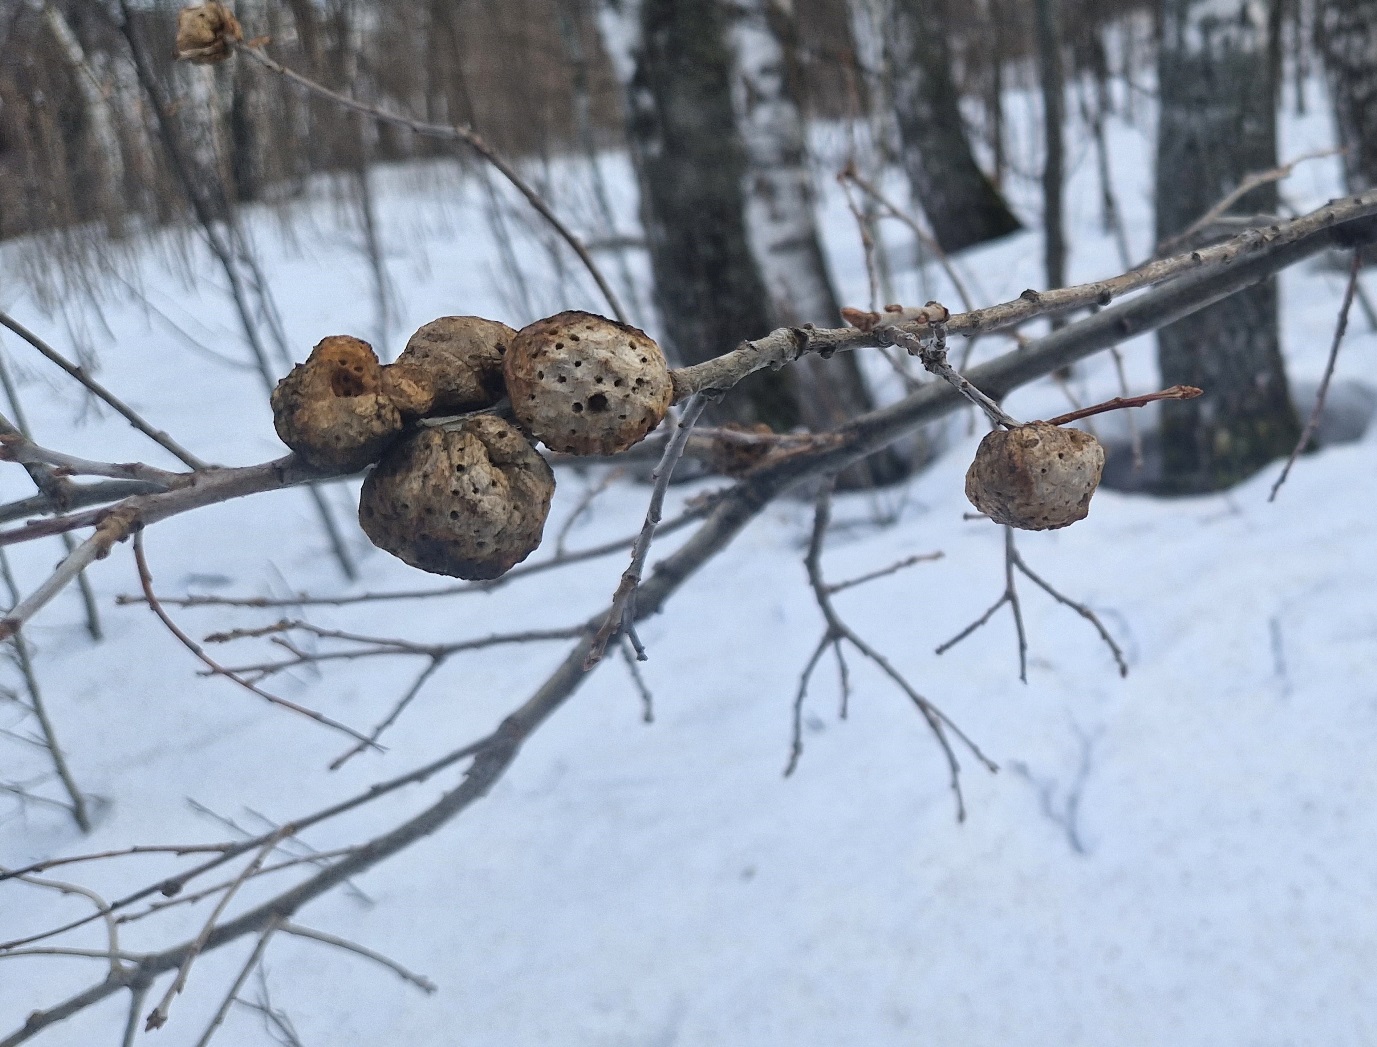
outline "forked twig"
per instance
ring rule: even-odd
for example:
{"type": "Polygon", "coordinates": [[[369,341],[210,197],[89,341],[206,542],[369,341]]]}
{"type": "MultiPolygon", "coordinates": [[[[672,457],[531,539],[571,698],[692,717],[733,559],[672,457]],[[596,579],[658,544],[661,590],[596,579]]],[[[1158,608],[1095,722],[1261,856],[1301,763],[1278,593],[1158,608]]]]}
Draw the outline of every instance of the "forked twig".
{"type": "Polygon", "coordinates": [[[5,313],[0,311],[0,324],[9,329],[127,420],[134,427],[193,470],[208,468],[206,464],[181,446],[166,433],[153,427],[101,384],[91,377],[85,368],[72,363],[35,334],[5,313]]]}
{"type": "MultiPolygon", "coordinates": [[[[831,478],[819,490],[815,506],[813,529],[805,562],[810,586],[825,623],[824,632],[804,669],[793,706],[793,727],[789,759],[784,772],[786,777],[794,773],[802,752],[802,708],[810,678],[827,646],[833,646],[840,660],[842,642],[848,643],[874,664],[902,690],[920,712],[945,756],[959,821],[965,818],[964,800],[960,782],[960,767],[948,733],[952,734],[991,772],[997,771],[997,765],[944,713],[918,692],[887,658],[861,638],[839,615],[832,602],[832,593],[822,573],[821,557],[826,534],[831,518],[831,478]]],[[[839,661],[842,680],[844,703],[849,688],[845,662],[839,661]]]]}
{"type": "Polygon", "coordinates": [[[1019,597],[1015,581],[1015,570],[1021,572],[1054,599],[1090,622],[1111,652],[1122,677],[1127,677],[1129,669],[1122,650],[1095,613],[1086,606],[1065,596],[1030,569],[1017,549],[1012,527],[1005,525],[1005,590],[997,600],[978,618],[955,636],[937,647],[934,653],[941,655],[967,638],[987,623],[999,609],[1007,603],[1010,607],[1014,618],[1018,641],[1020,680],[1027,684],[1027,641],[1019,597]]]}

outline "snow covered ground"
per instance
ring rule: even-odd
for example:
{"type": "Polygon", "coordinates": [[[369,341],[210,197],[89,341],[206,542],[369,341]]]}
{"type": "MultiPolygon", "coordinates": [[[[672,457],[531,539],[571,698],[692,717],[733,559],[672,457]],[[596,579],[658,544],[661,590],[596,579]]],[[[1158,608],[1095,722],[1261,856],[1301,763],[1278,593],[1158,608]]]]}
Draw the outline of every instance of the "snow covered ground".
{"type": "MultiPolygon", "coordinates": [[[[978,438],[960,421],[937,464],[899,490],[840,499],[824,565],[836,581],[930,550],[945,556],[836,597],[847,619],[1002,765],[995,776],[964,760],[968,821],[957,825],[941,757],[908,700],[856,656],[849,719],[839,720],[835,668],[825,660],[809,693],[802,766],[785,781],[792,694],[822,627],[800,564],[811,512],[803,503],[777,503],[643,629],[656,722],[642,723],[638,691],[613,659],[532,740],[490,796],[445,829],[306,908],[299,922],[360,941],[435,980],[429,997],[359,957],[282,935],[267,947],[265,985],[307,1044],[821,1047],[840,1044],[1369,1044],[1377,1041],[1377,574],[1373,437],[1304,458],[1274,505],[1265,500],[1277,467],[1226,495],[1166,501],[1101,491],[1085,523],[1018,541],[1033,570],[1100,613],[1132,665],[1125,681],[1086,622],[1023,583],[1031,647],[1028,685],[1018,682],[1014,630],[1007,613],[943,657],[932,650],[986,609],[1003,588],[1002,533],[964,517],[962,477],[978,438]]],[[[138,583],[123,547],[91,570],[108,637],[92,644],[75,594],[65,594],[28,628],[45,694],[77,780],[101,801],[97,830],[82,838],[61,811],[0,799],[0,865],[123,846],[233,838],[190,800],[256,833],[424,762],[491,728],[563,655],[561,644],[477,653],[448,662],[387,738],[390,749],[326,771],[342,740],[218,680],[199,679],[195,661],[143,608],[112,603],[138,583]]],[[[187,338],[244,360],[217,272],[198,254],[193,278],[169,275],[153,249],[132,279],[147,301],[116,293],[79,323],[98,350],[103,381],[205,458],[237,465],[281,454],[256,377],[191,349],[187,338]]],[[[477,189],[388,174],[380,211],[400,311],[384,350],[437,314],[479,313],[520,325],[545,311],[598,304],[575,277],[562,293],[541,247],[525,238],[516,247],[533,299],[524,305],[503,272],[477,189]]],[[[305,494],[296,490],[214,507],[151,528],[147,550],[160,591],[250,595],[330,594],[425,586],[430,580],[351,536],[363,577],[350,587],[337,574],[305,494]]],[[[604,605],[624,564],[620,555],[524,580],[491,594],[306,612],[322,626],[433,641],[576,623],[604,605]]],[[[252,225],[298,358],[325,334],[375,329],[358,232],[319,203],[290,240],[267,218],[252,225]]],[[[39,442],[95,458],[173,464],[119,421],[94,411],[8,334],[2,342],[39,442]]],[[[288,697],[365,728],[384,716],[422,664],[380,658],[273,682],[288,697]]],[[[1320,375],[1344,274],[1314,263],[1283,276],[1284,339],[1295,379],[1320,375]]],[[[101,960],[0,959],[0,1033],[101,977],[101,960]]],[[[194,1044],[253,945],[249,938],[200,958],[158,1042],[194,1044]]],[[[1112,240],[1100,231],[1093,155],[1079,145],[1068,196],[1074,280],[1119,271],[1112,240]]],[[[1135,253],[1149,249],[1151,127],[1111,125],[1115,181],[1135,253]]],[[[983,305],[1040,285],[1040,241],[1032,231],[962,258],[983,305]]],[[[368,839],[454,784],[452,771],[304,836],[320,850],[368,839]]],[[[88,900],[0,882],[0,938],[16,937],[89,912],[88,900]]],[[[846,301],[866,300],[860,243],[830,178],[821,178],[828,249],[846,301]]],[[[571,549],[635,531],[647,490],[615,484],[571,530],[571,549]]],[[[53,873],[113,897],[181,867],[185,860],[136,856],[53,873]]],[[[203,903],[121,928],[123,949],[157,949],[195,934],[209,912],[203,903]]],[[[38,1043],[115,1043],[128,1005],[121,995],[47,1032],[38,1043]]],[[[1282,191],[1302,211],[1340,192],[1333,158],[1304,164],[1282,191]]],[[[174,611],[195,634],[272,622],[290,609],[174,611]]],[[[0,735],[0,782],[35,781],[48,769],[41,752],[0,735]]],[[[64,346],[70,333],[7,278],[0,305],[64,346]]],[[[1312,116],[1284,122],[1284,157],[1329,144],[1330,131],[1313,94],[1312,116]]],[[[22,591],[37,585],[61,553],[56,540],[10,550],[22,591]]],[[[1377,339],[1356,311],[1338,376],[1369,376],[1377,339]]],[[[1043,382],[1010,398],[1009,410],[1027,418],[1064,410],[1064,393],[1043,382]]],[[[220,1043],[270,1043],[258,1014],[232,1011],[220,1043]]],[[[1150,338],[1125,347],[1134,391],[1156,388],[1150,338]]],[[[1108,360],[1082,366],[1073,387],[1085,399],[1116,392],[1108,360]]],[[[901,273],[903,300],[953,299],[938,274],[901,273]]],[[[562,471],[551,535],[596,478],[562,471]]],[[[635,208],[623,164],[606,160],[625,229],[635,208]]],[[[30,494],[21,470],[0,471],[3,500],[30,494]]],[[[1037,188],[1015,180],[1015,201],[1036,226],[1037,188]]],[[[33,732],[19,708],[0,701],[0,728],[33,732]]],[[[63,943],[102,949],[104,931],[95,924],[63,943]]],[[[255,662],[273,649],[245,641],[233,658],[255,662]]],[[[234,910],[266,896],[266,883],[246,886],[234,910]]],[[[329,496],[347,518],[353,494],[338,485],[329,496]]],[[[675,506],[706,486],[675,489],[675,506]]]]}

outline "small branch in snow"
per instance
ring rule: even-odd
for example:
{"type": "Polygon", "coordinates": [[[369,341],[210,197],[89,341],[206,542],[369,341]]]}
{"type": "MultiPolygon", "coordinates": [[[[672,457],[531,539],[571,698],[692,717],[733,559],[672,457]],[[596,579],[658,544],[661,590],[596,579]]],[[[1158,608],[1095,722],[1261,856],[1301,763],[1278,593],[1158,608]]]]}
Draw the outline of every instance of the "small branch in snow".
{"type": "MultiPolygon", "coordinates": [[[[790,753],[784,773],[786,778],[796,770],[802,751],[802,709],[811,676],[825,650],[832,645],[840,660],[842,643],[848,643],[892,680],[918,709],[946,758],[959,821],[964,821],[965,810],[960,781],[960,767],[948,732],[961,742],[992,773],[998,768],[965,733],[939,709],[919,693],[886,657],[866,642],[841,618],[832,602],[832,590],[825,580],[821,565],[821,556],[831,516],[831,498],[832,482],[829,477],[820,490],[815,503],[813,527],[805,562],[810,586],[825,623],[824,632],[803,670],[793,706],[793,726],[790,753]]],[[[848,687],[845,663],[839,660],[845,704],[848,687]]]]}
{"type": "Polygon", "coordinates": [[[520,173],[514,164],[503,156],[470,127],[431,123],[393,113],[334,91],[283,65],[252,44],[238,42],[233,44],[235,51],[247,57],[265,69],[334,104],[369,117],[379,122],[402,127],[421,136],[462,142],[471,148],[502,175],[550,225],[574,252],[598,287],[615,317],[622,322],[628,322],[618,297],[584,243],[558,216],[550,205],[520,173]]]}
{"type": "Polygon", "coordinates": [[[964,640],[984,626],[1003,605],[1009,604],[1014,619],[1018,641],[1019,675],[1022,682],[1027,683],[1027,640],[1019,597],[1015,581],[1015,569],[1042,589],[1057,602],[1069,608],[1090,622],[1110,651],[1122,677],[1128,676],[1128,666],[1121,649],[1095,613],[1089,607],[1065,596],[1030,569],[1017,549],[1013,528],[1005,526],[1005,588],[1003,593],[982,615],[951,639],[938,646],[934,653],[941,655],[964,640]]]}
{"type": "Polygon", "coordinates": [[[1295,447],[1289,456],[1269,495],[1269,502],[1274,501],[1297,459],[1309,444],[1321,420],[1340,348],[1347,329],[1350,311],[1359,285],[1358,280],[1361,264],[1361,253],[1355,249],[1352,255],[1348,282],[1339,311],[1334,334],[1322,379],[1318,388],[1315,403],[1295,447]]]}

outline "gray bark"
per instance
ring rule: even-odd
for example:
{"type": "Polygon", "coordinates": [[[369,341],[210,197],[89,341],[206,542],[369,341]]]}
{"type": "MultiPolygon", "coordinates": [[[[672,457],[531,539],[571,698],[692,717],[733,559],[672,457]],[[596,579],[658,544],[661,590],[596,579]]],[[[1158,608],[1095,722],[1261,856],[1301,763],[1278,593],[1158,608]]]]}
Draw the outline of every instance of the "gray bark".
{"type": "Polygon", "coordinates": [[[1357,193],[1377,185],[1377,0],[1323,0],[1317,35],[1324,61],[1337,121],[1340,144],[1348,150],[1343,159],[1349,193],[1357,193]]]}
{"type": "MultiPolygon", "coordinates": [[[[1159,76],[1161,99],[1156,178],[1157,236],[1160,241],[1185,229],[1249,174],[1276,166],[1276,64],[1265,6],[1250,0],[1163,0],[1159,76]]],[[[1278,336],[1276,284],[1270,280],[1159,331],[1158,357],[1164,384],[1191,384],[1206,390],[1201,398],[1163,405],[1164,483],[1169,490],[1184,492],[1216,490],[1231,486],[1292,449],[1301,429],[1289,395],[1278,336]]],[[[1241,213],[1273,212],[1278,202],[1274,183],[1246,195],[1234,208],[1241,213]]]]}
{"type": "MultiPolygon", "coordinates": [[[[743,0],[735,10],[729,29],[734,59],[732,99],[746,155],[745,218],[747,236],[766,285],[772,328],[810,323],[830,327],[840,322],[840,313],[815,221],[815,195],[793,52],[795,30],[790,0],[743,0]]],[[[810,354],[792,374],[800,421],[812,430],[831,428],[873,407],[855,356],[847,353],[827,361],[810,354]]],[[[897,478],[898,461],[874,464],[877,482],[897,478]]],[[[865,476],[849,477],[853,483],[865,484],[865,476]]]]}
{"type": "MultiPolygon", "coordinates": [[[[753,67],[760,108],[747,114],[753,146],[749,150],[732,99],[737,70],[727,6],[717,2],[685,3],[674,0],[623,0],[604,5],[599,25],[628,102],[627,130],[641,191],[641,210],[655,278],[655,296],[668,349],[683,364],[709,360],[745,339],[773,329],[778,314],[827,323],[836,310],[812,223],[811,202],[803,184],[802,126],[795,104],[785,96],[782,67],[770,75],[780,78],[766,91],[763,65],[753,67]],[[746,188],[754,179],[777,199],[747,202],[746,188]],[[770,126],[772,117],[795,121],[791,130],[770,126]],[[772,296],[765,272],[773,272],[780,297],[772,296]],[[814,259],[800,268],[798,258],[812,254],[814,259]],[[802,235],[802,245],[786,242],[802,235]],[[790,236],[776,236],[786,226],[790,236]]],[[[830,428],[858,407],[833,398],[841,413],[815,410],[792,367],[785,372],[753,375],[712,411],[716,420],[767,424],[780,431],[805,423],[830,428]]],[[[833,378],[821,384],[834,394],[844,383],[833,378]]],[[[853,360],[849,370],[862,394],[853,360]]]]}
{"type": "Polygon", "coordinates": [[[1022,227],[993,183],[976,164],[959,108],[959,98],[946,47],[946,33],[939,0],[891,0],[886,39],[905,168],[915,197],[922,207],[942,249],[951,252],[1004,236],[1022,227]]]}

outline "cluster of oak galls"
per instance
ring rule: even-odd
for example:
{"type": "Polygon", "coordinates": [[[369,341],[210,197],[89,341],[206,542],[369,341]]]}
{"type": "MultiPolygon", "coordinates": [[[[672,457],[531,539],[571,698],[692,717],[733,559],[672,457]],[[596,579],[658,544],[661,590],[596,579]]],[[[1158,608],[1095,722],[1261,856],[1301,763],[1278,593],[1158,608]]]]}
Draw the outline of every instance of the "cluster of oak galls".
{"type": "MultiPolygon", "coordinates": [[[[555,488],[554,474],[534,443],[571,455],[612,455],[629,448],[658,426],[673,400],[673,380],[665,357],[657,343],[639,329],[593,314],[569,310],[536,322],[518,332],[499,322],[471,316],[445,316],[419,328],[395,363],[382,365],[370,344],[348,335],[327,337],[279,383],[272,395],[275,428],[285,443],[310,465],[343,473],[374,466],[363,483],[359,511],[361,527],[375,545],[427,572],[475,580],[499,577],[539,546],[555,488]]],[[[966,493],[974,505],[998,523],[1035,530],[1064,527],[1085,517],[1102,472],[1105,452],[1092,435],[1042,421],[987,434],[966,476],[966,493]]]]}
{"type": "Polygon", "coordinates": [[[672,383],[666,359],[658,345],[641,330],[589,313],[570,311],[543,319],[518,332],[501,323],[472,316],[445,316],[419,328],[395,363],[382,365],[369,344],[351,336],[329,336],[275,388],[272,399],[275,427],[282,440],[310,465],[348,473],[376,463],[363,483],[359,521],[373,544],[428,572],[475,580],[498,577],[538,548],[555,488],[553,472],[533,442],[573,455],[611,455],[636,444],[660,423],[672,402],[672,383]],[[510,401],[511,422],[494,410],[504,398],[510,401]]]}

